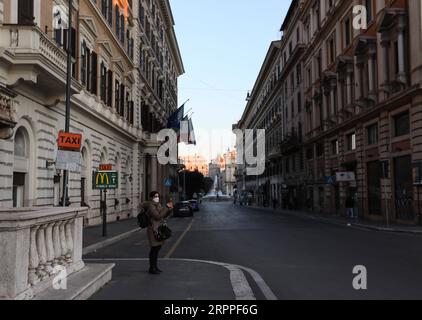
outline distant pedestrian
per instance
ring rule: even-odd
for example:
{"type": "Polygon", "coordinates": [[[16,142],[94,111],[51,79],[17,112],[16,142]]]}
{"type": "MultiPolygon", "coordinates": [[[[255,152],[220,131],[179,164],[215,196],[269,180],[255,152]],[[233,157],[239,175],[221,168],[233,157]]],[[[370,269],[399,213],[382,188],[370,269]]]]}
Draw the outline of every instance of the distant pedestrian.
{"type": "Polygon", "coordinates": [[[273,209],[277,209],[278,205],[278,202],[276,198],[274,198],[273,201],[273,209]]]}
{"type": "Polygon", "coordinates": [[[355,218],[355,212],[354,208],[355,206],[355,202],[354,198],[350,195],[346,200],[346,209],[348,218],[353,219],[355,218]]]}
{"type": "Polygon", "coordinates": [[[161,249],[165,242],[157,239],[157,233],[159,228],[164,225],[164,220],[170,216],[173,212],[173,203],[169,202],[165,208],[160,203],[160,196],[158,192],[152,192],[150,195],[150,201],[145,202],[143,205],[145,211],[150,220],[150,225],[147,230],[147,234],[151,249],[149,257],[150,266],[149,273],[156,275],[162,272],[158,267],[158,256],[161,249]]]}

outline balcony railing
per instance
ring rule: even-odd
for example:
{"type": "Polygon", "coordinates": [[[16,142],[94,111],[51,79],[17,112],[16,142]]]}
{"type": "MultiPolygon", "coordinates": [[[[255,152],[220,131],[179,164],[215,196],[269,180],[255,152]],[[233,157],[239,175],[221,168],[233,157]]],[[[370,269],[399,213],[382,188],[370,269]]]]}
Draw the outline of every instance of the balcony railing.
{"type": "Polygon", "coordinates": [[[61,48],[36,26],[4,25],[0,29],[0,47],[5,48],[8,54],[18,62],[27,63],[32,60],[32,64],[40,64],[47,66],[53,70],[56,69],[66,72],[67,60],[67,54],[61,48]]]}

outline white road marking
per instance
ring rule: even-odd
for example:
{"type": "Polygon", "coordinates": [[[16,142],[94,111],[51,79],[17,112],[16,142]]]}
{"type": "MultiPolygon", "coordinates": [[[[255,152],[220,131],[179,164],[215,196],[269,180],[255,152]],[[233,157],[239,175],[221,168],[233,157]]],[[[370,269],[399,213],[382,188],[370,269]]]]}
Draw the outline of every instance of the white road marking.
{"type": "Polygon", "coordinates": [[[232,286],[234,292],[236,297],[236,300],[245,300],[247,301],[256,300],[256,299],[250,286],[243,272],[238,268],[232,265],[227,265],[225,266],[230,272],[230,279],[232,286]]]}
{"type": "MultiPolygon", "coordinates": [[[[248,272],[254,280],[260,289],[267,300],[278,300],[278,299],[260,275],[255,271],[249,268],[241,266],[230,264],[218,262],[202,260],[188,259],[170,259],[166,258],[161,260],[170,261],[178,261],[198,263],[203,263],[215,265],[223,267],[230,271],[230,279],[233,290],[235,294],[236,300],[256,300],[252,290],[242,270],[248,272]]],[[[115,262],[124,261],[148,261],[148,259],[142,258],[119,258],[115,259],[85,259],[85,261],[89,261],[93,262],[100,261],[111,261],[115,262]]]]}
{"type": "Polygon", "coordinates": [[[169,259],[171,257],[186,235],[191,229],[194,221],[194,219],[192,219],[192,220],[186,229],[176,242],[168,252],[165,257],[165,259],[169,259]]]}

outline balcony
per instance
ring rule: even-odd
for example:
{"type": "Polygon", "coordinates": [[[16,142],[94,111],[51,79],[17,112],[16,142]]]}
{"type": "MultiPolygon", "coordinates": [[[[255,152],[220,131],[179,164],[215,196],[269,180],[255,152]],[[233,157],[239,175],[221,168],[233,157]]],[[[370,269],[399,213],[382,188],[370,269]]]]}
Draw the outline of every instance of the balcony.
{"type": "Polygon", "coordinates": [[[272,161],[276,161],[280,159],[282,156],[281,148],[280,146],[276,146],[272,148],[271,148],[268,154],[268,160],[272,161]]]}
{"type": "Polygon", "coordinates": [[[13,129],[16,124],[15,113],[15,109],[14,102],[15,94],[9,90],[1,86],[0,87],[0,139],[9,139],[13,134],[13,129]]]}
{"type": "Polygon", "coordinates": [[[289,155],[298,151],[299,151],[302,144],[302,140],[299,136],[295,134],[291,134],[291,135],[286,136],[283,140],[280,145],[280,151],[282,155],[289,155]]]}
{"type": "MultiPolygon", "coordinates": [[[[8,25],[4,25],[0,27],[0,48],[1,58],[7,62],[10,66],[6,85],[15,86],[24,81],[34,86],[42,92],[46,93],[47,104],[54,104],[59,100],[63,101],[65,93],[67,65],[67,53],[36,26],[8,25]]],[[[76,93],[82,90],[82,86],[74,80],[72,86],[72,93],[76,93]]]]}

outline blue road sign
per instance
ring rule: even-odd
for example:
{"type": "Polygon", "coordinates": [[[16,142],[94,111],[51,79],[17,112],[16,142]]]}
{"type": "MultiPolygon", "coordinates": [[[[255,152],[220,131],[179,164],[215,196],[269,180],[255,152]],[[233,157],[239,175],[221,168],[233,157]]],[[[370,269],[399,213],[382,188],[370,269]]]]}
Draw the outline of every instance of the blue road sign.
{"type": "Polygon", "coordinates": [[[336,177],[334,176],[326,176],[325,179],[325,184],[332,185],[336,184],[336,177]]]}
{"type": "Polygon", "coordinates": [[[167,187],[171,187],[172,185],[172,180],[170,179],[166,179],[165,182],[165,186],[167,187]]]}

